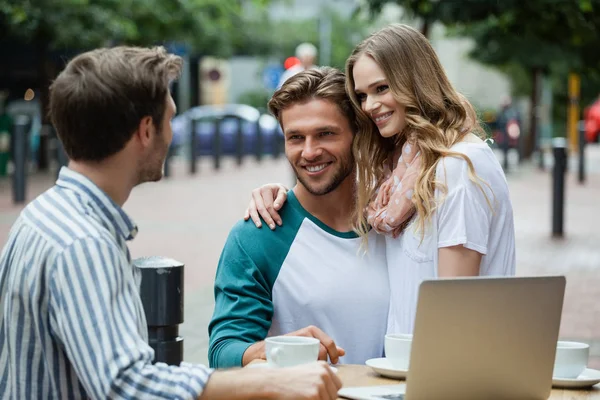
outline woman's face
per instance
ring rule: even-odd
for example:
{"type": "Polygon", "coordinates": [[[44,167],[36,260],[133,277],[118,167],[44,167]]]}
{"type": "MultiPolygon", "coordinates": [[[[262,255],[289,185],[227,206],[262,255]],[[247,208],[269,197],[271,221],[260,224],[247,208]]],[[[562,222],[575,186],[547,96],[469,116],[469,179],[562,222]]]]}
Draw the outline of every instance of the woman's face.
{"type": "Polygon", "coordinates": [[[363,54],[358,59],[354,65],[353,71],[354,87],[356,97],[360,103],[363,111],[370,116],[377,126],[381,135],[386,138],[391,137],[403,131],[406,125],[405,112],[405,107],[397,102],[394,98],[391,92],[385,75],[379,66],[370,56],[363,54]]]}

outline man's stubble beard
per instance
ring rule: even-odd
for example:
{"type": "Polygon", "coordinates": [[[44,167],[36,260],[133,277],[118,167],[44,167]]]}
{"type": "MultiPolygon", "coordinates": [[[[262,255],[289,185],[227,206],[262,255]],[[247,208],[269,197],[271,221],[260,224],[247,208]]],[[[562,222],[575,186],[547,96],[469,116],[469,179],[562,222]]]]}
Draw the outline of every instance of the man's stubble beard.
{"type": "Polygon", "coordinates": [[[322,196],[332,192],[340,186],[345,180],[349,176],[354,172],[354,160],[351,152],[348,156],[344,157],[341,161],[339,170],[335,173],[331,179],[330,183],[321,190],[317,190],[311,187],[301,176],[298,172],[298,168],[293,165],[291,165],[298,180],[309,193],[315,196],[322,196]]]}
{"type": "MultiPolygon", "coordinates": [[[[138,176],[138,184],[149,182],[156,182],[161,180],[164,175],[164,164],[170,147],[168,144],[165,151],[164,143],[157,143],[150,156],[142,162],[138,176]]],[[[162,133],[158,134],[162,136],[162,133]]]]}

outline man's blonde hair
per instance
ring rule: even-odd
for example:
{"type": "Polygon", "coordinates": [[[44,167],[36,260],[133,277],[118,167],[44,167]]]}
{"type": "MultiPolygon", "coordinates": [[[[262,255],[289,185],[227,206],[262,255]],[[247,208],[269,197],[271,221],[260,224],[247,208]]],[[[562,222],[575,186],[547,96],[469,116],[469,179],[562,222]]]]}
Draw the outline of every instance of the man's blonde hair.
{"type": "Polygon", "coordinates": [[[274,93],[271,99],[268,103],[268,109],[279,122],[283,130],[281,115],[282,111],[298,103],[305,103],[311,100],[316,99],[328,100],[337,105],[342,114],[346,117],[353,132],[356,132],[356,117],[354,109],[346,93],[345,86],[345,76],[343,72],[331,67],[320,67],[297,73],[286,81],[279,90],[274,93]]]}

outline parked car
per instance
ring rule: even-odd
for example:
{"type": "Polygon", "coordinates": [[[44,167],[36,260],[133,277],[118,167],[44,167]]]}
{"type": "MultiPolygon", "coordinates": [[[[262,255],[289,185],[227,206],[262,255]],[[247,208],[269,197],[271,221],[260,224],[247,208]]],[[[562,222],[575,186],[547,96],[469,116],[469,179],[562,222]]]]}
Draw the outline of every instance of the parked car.
{"type": "Polygon", "coordinates": [[[228,104],[221,106],[207,105],[194,107],[173,118],[172,123],[173,134],[172,149],[179,149],[191,145],[190,134],[193,130],[196,136],[196,149],[198,155],[211,155],[214,151],[214,142],[216,122],[220,120],[221,150],[221,155],[237,155],[237,148],[236,144],[238,130],[241,126],[242,138],[242,146],[243,154],[255,154],[258,141],[257,129],[260,129],[263,154],[272,154],[275,146],[280,146],[283,142],[283,135],[277,120],[269,114],[263,114],[255,108],[244,104],[228,104]]]}
{"type": "Polygon", "coordinates": [[[585,135],[587,143],[593,143],[600,142],[600,97],[593,104],[586,108],[584,112],[585,135]]]}

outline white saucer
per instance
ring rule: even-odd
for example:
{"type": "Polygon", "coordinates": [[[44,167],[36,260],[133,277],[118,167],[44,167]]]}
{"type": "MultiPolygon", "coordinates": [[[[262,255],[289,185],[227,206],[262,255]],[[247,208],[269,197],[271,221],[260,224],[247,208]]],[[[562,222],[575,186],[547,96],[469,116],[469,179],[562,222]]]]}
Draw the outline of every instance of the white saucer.
{"type": "MultiPolygon", "coordinates": [[[[259,363],[254,363],[247,366],[247,368],[277,368],[266,362],[263,362],[259,363]]],[[[337,374],[338,370],[335,366],[329,365],[330,369],[337,374]]]]}
{"type": "Polygon", "coordinates": [[[365,364],[373,369],[377,373],[385,377],[396,379],[406,379],[409,370],[398,369],[393,367],[388,359],[384,357],[381,358],[375,358],[367,360],[365,364]]]}
{"type": "Polygon", "coordinates": [[[593,369],[587,368],[576,378],[572,379],[564,378],[553,378],[552,383],[554,387],[565,388],[584,388],[593,386],[600,382],[600,371],[593,369]]]}

